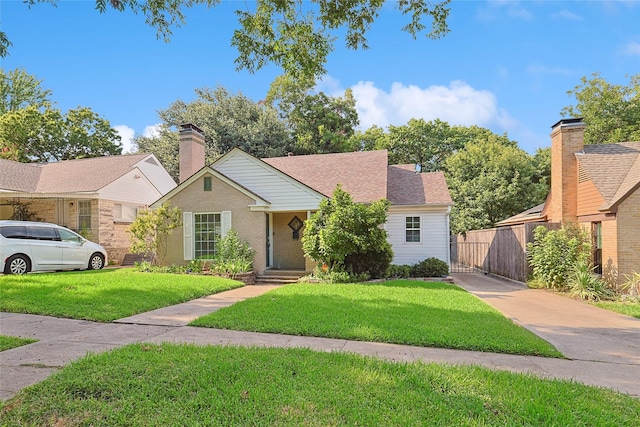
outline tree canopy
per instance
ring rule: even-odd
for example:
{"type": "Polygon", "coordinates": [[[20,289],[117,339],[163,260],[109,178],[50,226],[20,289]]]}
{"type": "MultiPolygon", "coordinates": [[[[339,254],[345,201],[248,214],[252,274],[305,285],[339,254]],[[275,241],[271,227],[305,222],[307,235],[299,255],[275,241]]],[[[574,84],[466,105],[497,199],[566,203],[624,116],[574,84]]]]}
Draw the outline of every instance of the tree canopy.
{"type": "MultiPolygon", "coordinates": [[[[337,38],[336,34],[343,34],[346,47],[354,50],[368,48],[367,33],[385,5],[385,0],[368,1],[364,0],[344,1],[322,0],[258,0],[254,3],[237,3],[243,6],[235,11],[240,26],[234,33],[230,44],[239,50],[235,63],[237,68],[254,72],[269,64],[274,64],[282,68],[284,73],[299,78],[318,77],[325,74],[324,66],[337,38]]],[[[102,14],[109,9],[132,12],[144,16],[147,24],[155,28],[157,37],[169,41],[174,28],[186,24],[185,11],[197,5],[215,6],[221,0],[183,0],[161,1],[127,0],[96,0],[96,9],[102,14]]],[[[401,29],[415,38],[422,34],[433,39],[442,37],[449,32],[447,22],[450,0],[427,2],[420,0],[399,0],[392,3],[399,12],[408,19],[401,29]]],[[[6,34],[0,31],[0,57],[6,56],[11,43],[6,34]]],[[[39,3],[57,4],[58,0],[25,0],[29,7],[39,3]]]]}
{"type": "Polygon", "coordinates": [[[168,109],[159,111],[162,123],[158,134],[150,137],[139,136],[134,139],[140,151],[154,153],[172,176],[176,178],[178,174],[179,149],[177,127],[185,123],[194,123],[205,132],[205,160],[208,165],[233,148],[238,147],[259,158],[285,155],[292,147],[292,141],[285,124],[279,117],[276,110],[262,103],[252,101],[240,93],[232,95],[222,87],[196,89],[197,98],[189,103],[179,100],[174,102],[168,109]]]}
{"type": "Polygon", "coordinates": [[[7,72],[0,69],[0,158],[24,162],[36,161],[41,162],[56,161],[116,154],[121,154],[120,137],[107,121],[89,108],[81,107],[69,110],[65,114],[51,105],[51,91],[42,87],[42,82],[21,68],[7,72]]]}
{"type": "Polygon", "coordinates": [[[42,88],[42,81],[31,75],[21,68],[6,72],[4,69],[0,69],[0,115],[23,108],[30,106],[38,108],[44,108],[51,105],[51,90],[42,88]]]}
{"type": "Polygon", "coordinates": [[[353,151],[353,147],[350,140],[359,122],[358,116],[355,106],[355,99],[349,88],[343,97],[331,97],[322,92],[315,94],[309,94],[294,102],[288,116],[288,122],[291,126],[294,138],[295,151],[299,154],[320,154],[353,151]]]}
{"type": "Polygon", "coordinates": [[[56,161],[121,154],[122,150],[120,142],[120,137],[107,121],[88,108],[81,108],[70,110],[64,115],[59,109],[48,108],[41,110],[34,105],[0,114],[0,158],[8,159],[22,162],[45,162],[56,161]]]}
{"type": "Polygon", "coordinates": [[[566,107],[561,111],[562,116],[577,117],[583,117],[586,126],[584,136],[584,144],[597,144],[636,141],[640,141],[640,73],[630,77],[629,86],[613,85],[596,73],[589,78],[583,77],[580,84],[568,92],[569,95],[575,96],[577,103],[566,107]]]}
{"type": "Polygon", "coordinates": [[[407,124],[398,126],[390,125],[387,132],[380,128],[375,126],[364,132],[360,132],[353,136],[352,146],[356,146],[366,150],[385,149],[389,150],[389,163],[394,164],[420,164],[423,171],[435,171],[442,170],[444,163],[449,156],[464,148],[467,144],[492,138],[496,142],[506,146],[516,146],[516,142],[511,140],[505,135],[497,135],[488,129],[475,126],[452,126],[445,122],[438,119],[428,122],[423,119],[410,119],[407,124]]]}
{"type": "Polygon", "coordinates": [[[469,143],[464,149],[450,156],[445,162],[446,178],[454,204],[451,215],[451,233],[460,233],[468,231],[493,227],[496,223],[542,202],[548,193],[548,184],[546,178],[540,174],[544,172],[544,157],[535,158],[517,147],[505,145],[494,138],[469,143]]]}

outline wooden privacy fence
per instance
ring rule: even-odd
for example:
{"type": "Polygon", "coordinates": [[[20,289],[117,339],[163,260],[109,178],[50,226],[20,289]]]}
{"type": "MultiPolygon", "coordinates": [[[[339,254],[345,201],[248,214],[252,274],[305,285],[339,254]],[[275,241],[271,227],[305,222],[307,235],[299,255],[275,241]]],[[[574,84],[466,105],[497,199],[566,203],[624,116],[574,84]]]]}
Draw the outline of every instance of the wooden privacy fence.
{"type": "Polygon", "coordinates": [[[538,222],[512,226],[472,231],[462,234],[452,236],[451,247],[452,272],[463,272],[480,270],[489,273],[498,275],[522,282],[526,281],[530,268],[528,263],[526,245],[533,240],[533,231],[536,227],[541,225],[551,229],[557,229],[562,226],[558,223],[549,223],[538,222]]]}

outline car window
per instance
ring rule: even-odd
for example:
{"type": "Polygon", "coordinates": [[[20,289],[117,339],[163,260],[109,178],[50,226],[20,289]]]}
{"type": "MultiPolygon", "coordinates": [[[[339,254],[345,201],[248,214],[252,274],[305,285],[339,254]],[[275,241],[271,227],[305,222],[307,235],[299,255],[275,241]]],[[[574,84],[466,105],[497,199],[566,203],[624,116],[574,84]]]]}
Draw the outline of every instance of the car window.
{"type": "Polygon", "coordinates": [[[79,243],[83,241],[82,237],[68,230],[64,229],[60,228],[62,229],[58,229],[59,234],[62,241],[71,242],[75,242],[79,243]]]}
{"type": "Polygon", "coordinates": [[[29,238],[39,240],[46,240],[53,241],[60,240],[57,233],[55,228],[51,227],[33,226],[27,226],[27,233],[29,238]]]}
{"type": "Polygon", "coordinates": [[[13,239],[23,239],[27,238],[26,227],[24,226],[4,226],[0,228],[0,234],[6,238],[13,239]]]}

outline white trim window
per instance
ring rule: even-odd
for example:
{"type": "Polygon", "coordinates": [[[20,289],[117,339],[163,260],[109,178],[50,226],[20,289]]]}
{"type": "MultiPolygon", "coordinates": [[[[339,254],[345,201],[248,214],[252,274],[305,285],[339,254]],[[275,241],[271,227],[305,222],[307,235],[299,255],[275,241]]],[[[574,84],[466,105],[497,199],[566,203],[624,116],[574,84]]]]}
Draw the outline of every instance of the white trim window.
{"type": "Polygon", "coordinates": [[[78,230],[84,231],[85,230],[91,231],[92,227],[91,226],[91,200],[78,200],[78,230]]]}
{"type": "Polygon", "coordinates": [[[421,222],[419,216],[407,216],[405,224],[405,243],[421,243],[421,222]]]}
{"type": "Polygon", "coordinates": [[[193,219],[194,233],[193,237],[194,241],[194,256],[196,259],[201,258],[211,258],[215,256],[217,243],[220,239],[222,226],[220,213],[193,213],[193,219]]]}
{"type": "Polygon", "coordinates": [[[138,209],[137,206],[130,205],[118,203],[114,203],[114,221],[121,222],[133,222],[137,216],[138,209]]]}

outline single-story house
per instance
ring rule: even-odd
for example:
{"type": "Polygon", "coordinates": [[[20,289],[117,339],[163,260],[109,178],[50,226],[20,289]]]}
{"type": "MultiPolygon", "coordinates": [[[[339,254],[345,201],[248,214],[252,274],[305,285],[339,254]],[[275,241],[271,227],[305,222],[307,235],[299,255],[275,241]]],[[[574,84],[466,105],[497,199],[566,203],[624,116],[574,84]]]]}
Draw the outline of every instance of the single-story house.
{"type": "Polygon", "coordinates": [[[136,217],[138,209],[146,207],[176,186],[175,182],[153,154],[133,154],[91,158],[48,163],[22,163],[0,158],[0,219],[13,219],[46,221],[65,226],[104,246],[108,252],[109,260],[118,263],[122,261],[131,244],[127,228],[136,217]]]}
{"type": "Polygon", "coordinates": [[[531,222],[577,223],[591,233],[593,244],[593,261],[596,268],[610,283],[624,283],[624,275],[633,272],[640,272],[640,142],[631,142],[608,144],[584,145],[583,136],[585,125],[582,119],[565,119],[552,126],[551,141],[551,190],[544,204],[500,222],[497,226],[507,226],[531,222]]]}
{"type": "Polygon", "coordinates": [[[269,269],[311,271],[315,264],[304,256],[301,243],[304,221],[319,208],[320,201],[330,197],[338,184],[358,202],[365,203],[385,198],[391,202],[385,227],[395,255],[393,262],[397,264],[412,264],[433,256],[449,263],[449,213],[453,204],[442,172],[416,173],[414,165],[388,165],[387,150],[316,155],[293,156],[259,159],[237,148],[232,150],[208,166],[204,166],[204,135],[195,125],[183,125],[180,130],[180,184],[151,205],[153,209],[165,203],[181,208],[183,215],[183,226],[170,235],[164,262],[168,264],[183,264],[189,260],[214,255],[216,242],[231,228],[237,231],[241,239],[248,242],[255,249],[254,270],[260,274],[269,269]]]}

